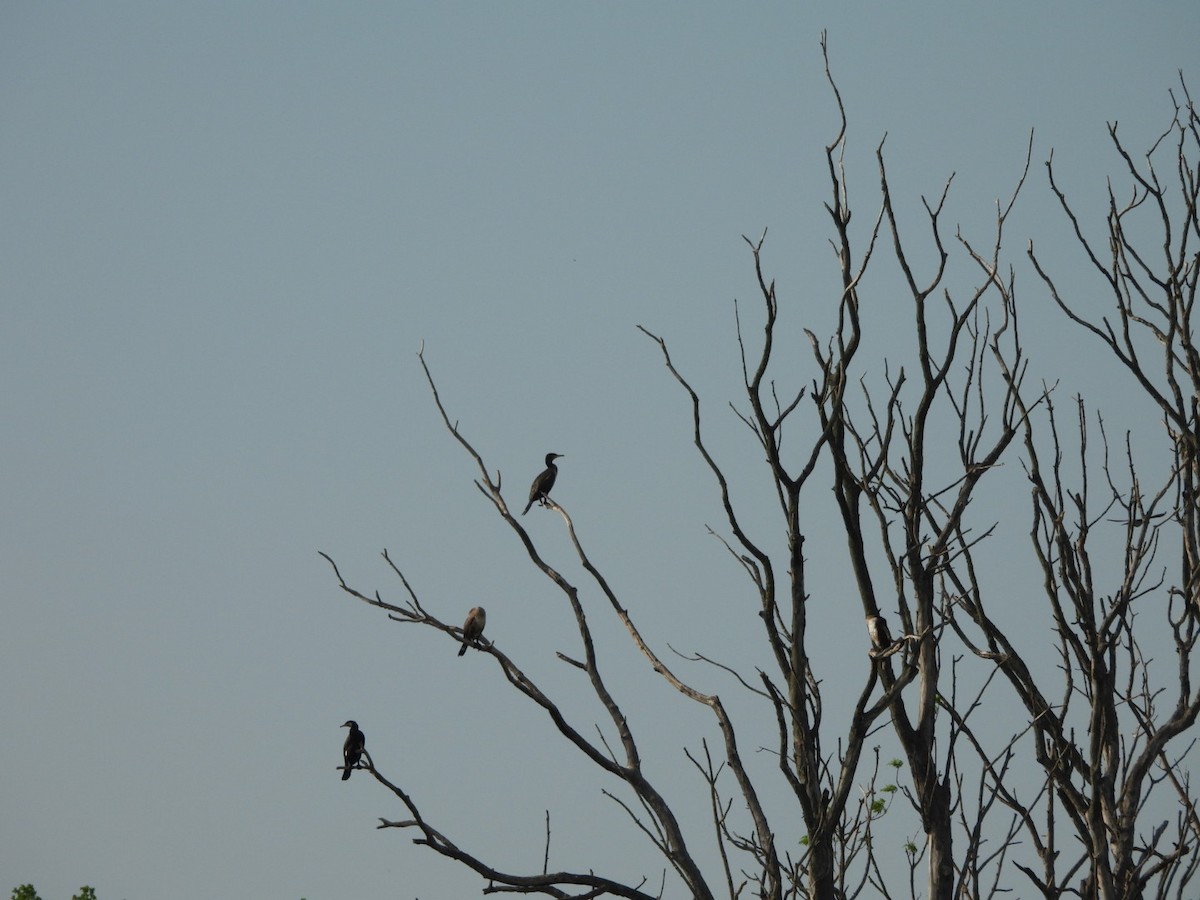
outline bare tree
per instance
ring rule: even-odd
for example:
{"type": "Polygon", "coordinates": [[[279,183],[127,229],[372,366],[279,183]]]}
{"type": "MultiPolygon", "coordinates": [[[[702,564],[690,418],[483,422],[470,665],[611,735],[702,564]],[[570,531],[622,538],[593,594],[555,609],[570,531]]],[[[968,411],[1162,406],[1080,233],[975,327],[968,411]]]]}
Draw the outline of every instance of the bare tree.
{"type": "MultiPolygon", "coordinates": [[[[658,883],[588,870],[549,872],[549,819],[542,872],[513,871],[464,846],[422,815],[411,795],[368,759],[367,768],[408,810],[407,818],[381,821],[478,873],[489,892],[543,893],[555,897],[696,897],[992,897],[1029,884],[1045,897],[1187,897],[1200,861],[1200,818],[1188,768],[1200,693],[1193,681],[1200,612],[1200,354],[1190,326],[1199,276],[1200,121],[1184,86],[1170,126],[1139,163],[1109,128],[1132,183],[1124,200],[1110,187],[1106,245],[1091,241],[1047,163],[1051,187],[1081,248],[1115,299],[1112,317],[1086,312],[1031,247],[1027,257],[1067,321],[1131,374],[1163,419],[1168,462],[1159,467],[1126,435],[1116,462],[1100,417],[1075,398],[1073,458],[1051,384],[1027,385],[1030,364],[1019,333],[1016,266],[1004,257],[1009,215],[1026,184],[1033,143],[1010,199],[997,205],[994,229],[982,243],[942,222],[952,176],[935,201],[923,201],[923,227],[907,234],[893,203],[882,141],[876,151],[880,202],[865,232],[852,231],[844,106],[830,76],[841,125],[825,152],[831,193],[826,205],[840,286],[831,306],[834,326],[824,337],[806,328],[809,377],[784,385],[773,373],[799,370],[764,261],[765,235],[748,243],[755,271],[761,332],[753,336],[736,310],[744,396],[736,414],[762,447],[786,541],[782,557],[757,535],[706,438],[701,397],[674,363],[665,339],[643,328],[690,404],[694,445],[713,477],[726,516],[720,539],[754,594],[765,654],[753,677],[701,655],[669,659],[646,639],[600,566],[590,558],[569,512],[550,497],[588,581],[575,585],[547,560],[508,504],[500,481],[445,407],[422,351],[419,359],[446,430],[476,464],[478,489],[572,611],[582,647],[580,659],[559,653],[560,662],[582,671],[609,719],[613,741],[580,733],[552,695],[494,643],[473,639],[517,692],[543,711],[567,743],[624,787],[611,795],[664,860],[658,883]],[[613,615],[659,678],[711,716],[713,737],[685,755],[701,776],[712,818],[705,831],[682,819],[643,765],[642,746],[609,684],[588,615],[613,615]],[[814,662],[820,637],[809,632],[810,583],[803,509],[830,490],[864,620],[863,655],[839,681],[839,694],[857,697],[848,716],[827,716],[826,676],[814,662]],[[983,490],[1007,465],[1026,476],[1031,557],[1007,564],[1040,569],[1050,630],[1015,630],[992,610],[1007,586],[987,580],[980,565],[1002,510],[990,509],[983,490]],[[911,319],[913,352],[901,360],[864,358],[868,269],[885,253],[897,264],[911,319]],[[690,660],[726,671],[739,691],[771,712],[775,733],[744,735],[719,695],[700,691],[675,669],[690,660]],[[907,803],[924,839],[905,843],[906,865],[899,868],[883,857],[878,833],[891,796],[907,803]],[[773,821],[762,798],[783,791],[798,811],[802,835],[773,821]],[[1176,655],[1172,675],[1155,666],[1146,644],[1156,628],[1169,634],[1176,655]],[[766,774],[745,765],[740,739],[774,749],[775,768],[766,774]],[[1091,557],[1116,535],[1122,562],[1111,575],[1091,557]],[[873,742],[891,734],[904,760],[886,760],[873,742]],[[1174,816],[1159,820],[1151,796],[1173,794],[1174,816]],[[1017,727],[994,728],[999,708],[1024,711],[1017,727]],[[1040,660],[1052,645],[1058,664],[1050,673],[1040,660]],[[1169,156],[1169,185],[1155,163],[1169,156]],[[585,612],[584,592],[604,601],[585,612]]],[[[342,589],[400,622],[420,624],[461,642],[463,629],[435,618],[385,550],[384,557],[407,594],[399,603],[353,588],[326,554],[342,589]]]]}
{"type": "MultiPolygon", "coordinates": [[[[1182,106],[1173,92],[1174,117],[1138,164],[1119,137],[1116,123],[1109,124],[1110,139],[1125,166],[1129,184],[1121,200],[1110,183],[1104,249],[1090,242],[1056,178],[1052,160],[1046,164],[1051,186],[1087,258],[1111,293],[1113,315],[1090,319],[1071,298],[1080,291],[1062,289],[1031,245],[1028,255],[1059,308],[1135,378],[1147,402],[1160,412],[1170,452],[1161,468],[1134,452],[1132,436],[1124,435],[1121,462],[1112,461],[1102,418],[1089,416],[1082,400],[1077,400],[1078,474],[1069,476],[1052,405],[1040,434],[1026,422],[1025,440],[1034,511],[1032,537],[1054,623],[1064,683],[1061,702],[1051,711],[1031,683],[1012,677],[1013,688],[1034,718],[1036,756],[1080,849],[1060,867],[1051,849],[1039,847],[1042,876],[1030,875],[1049,897],[1067,889],[1096,897],[1184,896],[1197,867],[1200,830],[1195,798],[1182,763],[1195,740],[1187,734],[1200,712],[1200,687],[1192,682],[1199,624],[1200,523],[1200,357],[1192,323],[1200,261],[1197,197],[1200,192],[1200,120],[1181,76],[1182,106]],[[1092,560],[1098,530],[1111,520],[1123,534],[1122,564],[1111,582],[1102,581],[1092,560]],[[1174,679],[1158,678],[1145,645],[1148,626],[1168,629],[1176,655],[1174,679]],[[1148,800],[1160,787],[1177,795],[1175,818],[1156,821],[1145,815],[1148,800]],[[1097,465],[1089,455],[1089,420],[1099,425],[1102,457],[1097,465]],[[1104,475],[1098,492],[1088,475],[1104,475]],[[1161,181],[1158,168],[1165,160],[1169,176],[1161,181]]],[[[1047,804],[1042,815],[1053,825],[1056,806],[1047,804]]],[[[976,609],[975,620],[990,629],[986,615],[976,609]]]]}

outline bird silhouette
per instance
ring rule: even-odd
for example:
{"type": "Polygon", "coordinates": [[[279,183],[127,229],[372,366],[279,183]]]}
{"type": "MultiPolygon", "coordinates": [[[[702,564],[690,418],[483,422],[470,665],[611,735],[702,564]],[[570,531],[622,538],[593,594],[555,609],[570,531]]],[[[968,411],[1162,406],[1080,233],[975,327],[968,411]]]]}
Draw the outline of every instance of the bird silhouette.
{"type": "Polygon", "coordinates": [[[545,505],[548,495],[556,480],[558,471],[554,460],[563,456],[562,454],[548,453],[545,458],[546,467],[534,480],[531,486],[528,503],[523,511],[522,516],[527,513],[535,501],[545,505]]]}
{"type": "Polygon", "coordinates": [[[365,749],[365,736],[354,720],[348,720],[340,727],[348,727],[350,730],[345,741],[343,749],[345,765],[342,776],[342,781],[349,780],[353,768],[357,766],[365,749]]]}
{"type": "Polygon", "coordinates": [[[463,626],[463,643],[458,652],[459,657],[463,656],[470,645],[480,637],[486,624],[486,613],[484,608],[478,606],[471,609],[468,614],[463,626]]]}

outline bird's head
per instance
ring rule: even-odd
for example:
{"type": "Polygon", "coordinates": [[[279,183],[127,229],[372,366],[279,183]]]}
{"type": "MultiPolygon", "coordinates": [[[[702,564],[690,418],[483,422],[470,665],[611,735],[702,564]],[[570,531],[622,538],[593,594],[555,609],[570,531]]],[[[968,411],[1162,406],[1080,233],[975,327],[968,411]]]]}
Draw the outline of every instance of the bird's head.
{"type": "Polygon", "coordinates": [[[347,727],[355,731],[358,727],[357,722],[353,720],[347,720],[341,727],[347,727]]]}
{"type": "Polygon", "coordinates": [[[552,453],[548,453],[545,458],[546,465],[548,466],[552,465],[555,459],[563,457],[563,454],[552,453]]]}

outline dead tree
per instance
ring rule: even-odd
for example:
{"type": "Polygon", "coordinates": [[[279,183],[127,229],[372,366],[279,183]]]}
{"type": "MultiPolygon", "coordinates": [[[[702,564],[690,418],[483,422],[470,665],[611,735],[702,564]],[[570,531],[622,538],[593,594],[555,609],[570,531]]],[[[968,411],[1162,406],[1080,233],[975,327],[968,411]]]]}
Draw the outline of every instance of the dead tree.
{"type": "Polygon", "coordinates": [[[1162,416],[1159,435],[1125,435],[1115,460],[1100,416],[1090,415],[1081,399],[1075,405],[1077,464],[1069,467],[1053,406],[1048,408],[1040,430],[1026,423],[1025,441],[1034,515],[1031,536],[1053,618],[1064,682],[1060,703],[1051,708],[1031,684],[1013,677],[1014,690],[1035,719],[1037,757],[1056,800],[1041,812],[1047,824],[1066,818],[1062,827],[1078,839],[1078,849],[1061,862],[1048,848],[1041,848],[1041,874],[1033,878],[1050,897],[1067,888],[1083,897],[1124,898],[1183,896],[1200,860],[1200,827],[1195,798],[1181,764],[1196,740],[1188,733],[1200,712],[1200,686],[1195,683],[1200,604],[1200,351],[1192,320],[1200,274],[1200,119],[1182,80],[1171,124],[1138,162],[1111,123],[1108,134],[1128,176],[1123,190],[1110,185],[1103,243],[1091,240],[1054,174],[1053,158],[1046,164],[1050,185],[1083,251],[1111,299],[1110,315],[1085,311],[1078,299],[1087,287],[1061,287],[1050,265],[1030,246],[1028,255],[1059,309],[1132,377],[1145,401],[1162,416]],[[1173,642],[1175,678],[1162,678],[1145,645],[1147,630],[1161,627],[1173,642]],[[1153,793],[1172,792],[1177,802],[1174,816],[1152,821],[1144,812],[1153,793]],[[1115,528],[1122,562],[1109,574],[1095,560],[1115,528]],[[1163,466],[1134,446],[1157,440],[1166,445],[1163,466]],[[1100,458],[1092,452],[1093,429],[1100,431],[1100,458]]]}
{"type": "MultiPolygon", "coordinates": [[[[780,557],[761,536],[761,511],[746,510],[708,441],[701,397],[674,363],[665,339],[643,328],[690,404],[693,443],[712,475],[726,518],[720,539],[746,577],[761,626],[763,659],[753,679],[706,657],[733,676],[740,701],[765,704],[776,726],[772,734],[744,735],[722,697],[696,689],[644,635],[599,565],[591,561],[569,512],[552,499],[588,582],[575,585],[545,558],[504,497],[501,481],[447,411],[422,352],[420,362],[444,425],[477,467],[476,487],[573,612],[582,654],[559,659],[583,672],[608,717],[615,742],[585,736],[553,697],[493,642],[477,643],[519,695],[543,710],[567,744],[624,786],[618,801],[664,861],[661,881],[586,870],[549,872],[515,871],[465,848],[422,815],[411,795],[368,761],[367,769],[405,805],[408,818],[380,821],[478,873],[490,892],[540,893],[555,897],[716,898],[992,897],[1026,878],[1044,897],[1183,897],[1200,864],[1200,823],[1186,765],[1200,698],[1192,673],[1200,616],[1200,356],[1190,327],[1200,262],[1197,252],[1200,130],[1189,98],[1140,167],[1109,129],[1134,185],[1127,201],[1110,197],[1107,252],[1095,250],[1048,166],[1050,184],[1086,254],[1115,296],[1115,320],[1084,315],[1031,248],[1028,256],[1070,326],[1094,337],[1161,411],[1171,464],[1149,476],[1127,437],[1121,467],[1110,460],[1104,432],[1099,462],[1088,450],[1090,416],[1078,402],[1078,455],[1068,465],[1052,388],[1026,385],[1029,362],[1020,337],[1015,268],[1004,258],[1006,227],[1029,170],[1029,162],[983,243],[945,228],[942,216],[952,177],[935,201],[924,201],[922,230],[906,235],[893,201],[882,141],[876,151],[880,194],[875,216],[861,234],[851,229],[845,109],[830,77],[841,125],[825,152],[830,186],[828,213],[840,287],[828,302],[805,298],[832,319],[832,328],[800,322],[808,341],[805,380],[781,385],[775,371],[797,372],[792,334],[764,262],[765,235],[751,242],[759,312],[736,310],[744,395],[736,414],[762,447],[786,541],[780,557]],[[642,765],[643,747],[610,687],[589,617],[613,615],[658,678],[711,715],[712,737],[686,754],[703,779],[712,813],[706,831],[682,820],[642,765]],[[1015,635],[990,613],[990,598],[1005,587],[986,582],[977,566],[998,517],[978,498],[1005,465],[1028,476],[1032,557],[1014,564],[1040,570],[1062,681],[1051,693],[1033,660],[1046,652],[1048,629],[1015,635]],[[813,661],[822,636],[809,632],[811,589],[804,507],[830,495],[854,595],[873,632],[838,695],[856,698],[842,724],[827,717],[826,676],[813,661]],[[912,351],[898,361],[865,355],[872,261],[885,253],[899,267],[912,351]],[[908,778],[899,788],[923,837],[906,845],[907,864],[899,869],[881,856],[878,831],[887,762],[872,741],[891,734],[908,778]],[[1125,559],[1115,583],[1099,583],[1091,555],[1098,527],[1116,517],[1125,559]],[[1176,678],[1161,682],[1142,645],[1142,616],[1156,617],[1173,638],[1176,678]],[[782,832],[760,798],[784,791],[799,812],[803,834],[782,832]],[[1022,708],[1028,722],[998,738],[980,722],[1002,702],[1022,708]],[[743,763],[742,741],[774,749],[777,767],[766,776],[743,763]],[[1171,790],[1179,806],[1172,822],[1147,821],[1148,797],[1171,790]],[[1159,181],[1154,152],[1178,155],[1174,193],[1159,181]],[[1162,232],[1152,239],[1133,218],[1148,212],[1162,232]],[[1165,552],[1180,555],[1173,577],[1155,564],[1165,552]],[[894,634],[886,636],[880,616],[895,613],[894,634]],[[586,611],[584,592],[602,600],[586,611]]],[[[350,587],[327,555],[342,589],[401,622],[423,625],[459,641],[462,629],[437,619],[384,552],[408,599],[397,603],[350,587]]]]}

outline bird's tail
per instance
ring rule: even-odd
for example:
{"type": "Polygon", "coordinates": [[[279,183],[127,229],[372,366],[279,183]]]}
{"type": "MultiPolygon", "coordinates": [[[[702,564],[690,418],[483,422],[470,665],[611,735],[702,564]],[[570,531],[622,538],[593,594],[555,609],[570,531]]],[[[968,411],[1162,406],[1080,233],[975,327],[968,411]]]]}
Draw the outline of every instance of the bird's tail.
{"type": "Polygon", "coordinates": [[[468,643],[464,640],[458,652],[458,657],[462,657],[466,652],[468,648],[468,643]]]}
{"type": "Polygon", "coordinates": [[[342,778],[343,781],[349,780],[352,770],[350,765],[346,764],[343,771],[342,778]]]}
{"type": "Polygon", "coordinates": [[[521,514],[523,516],[528,512],[532,505],[533,501],[532,498],[527,504],[521,514]]]}

